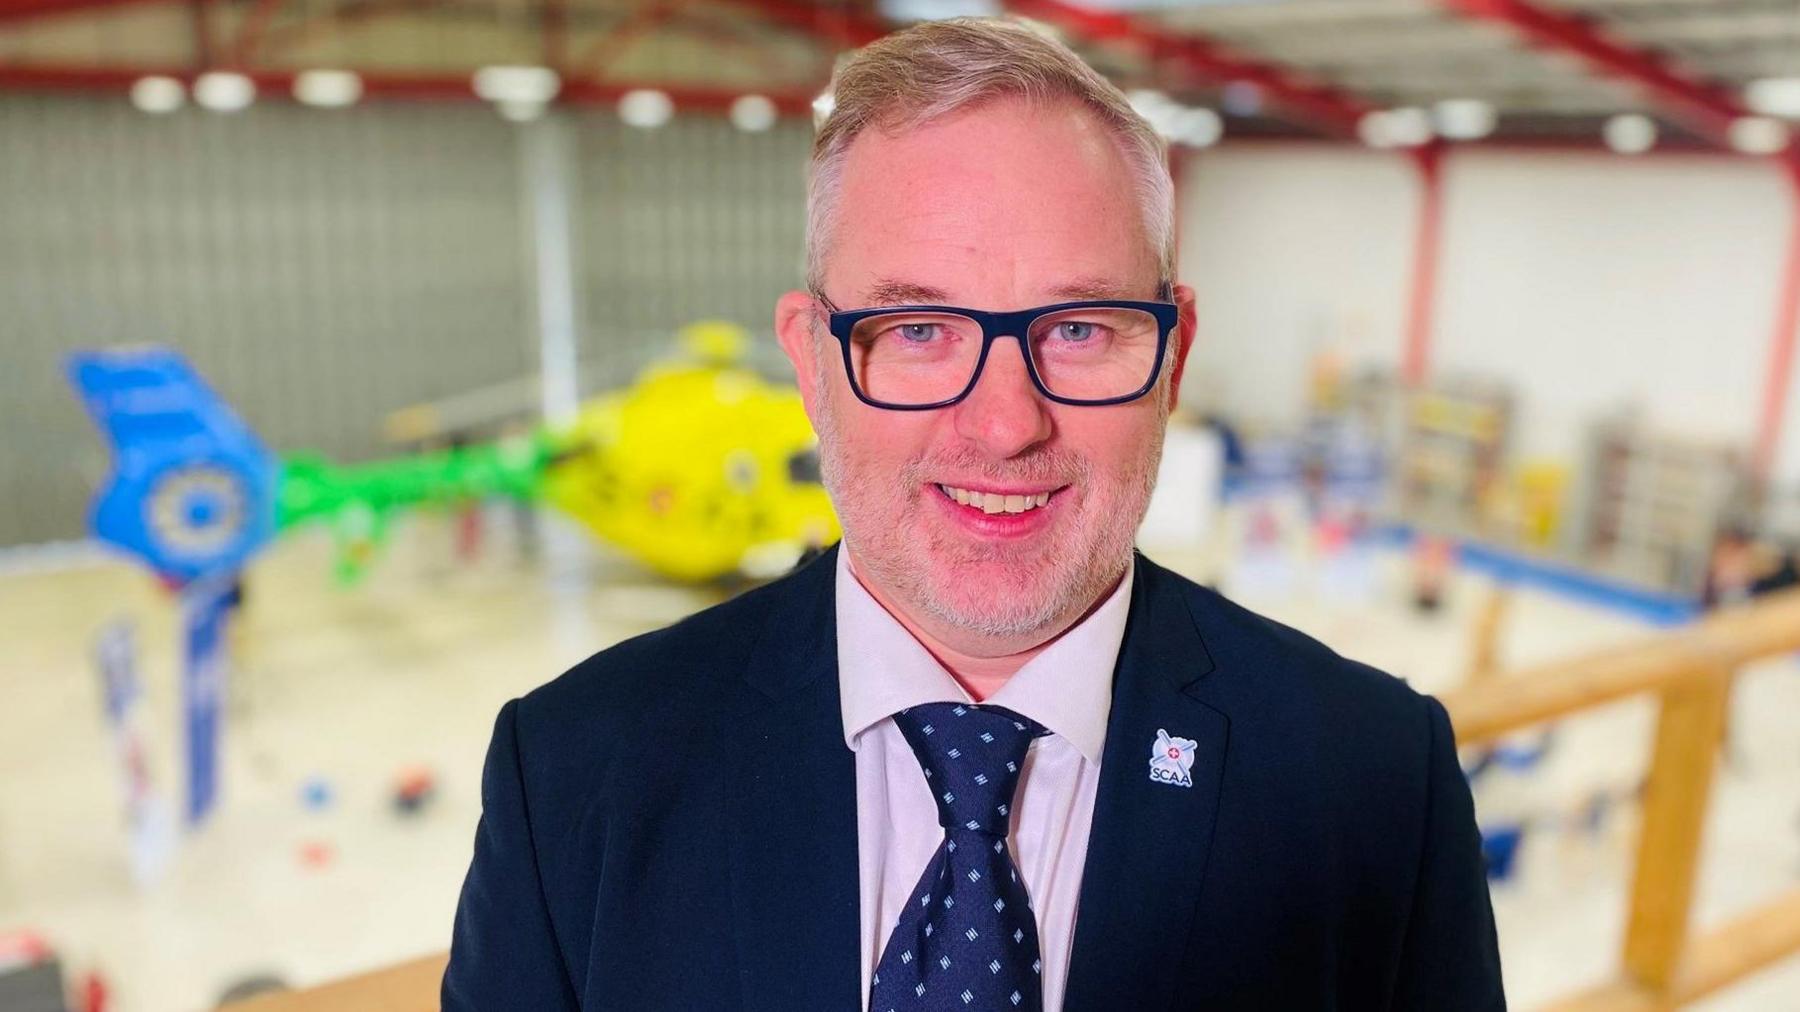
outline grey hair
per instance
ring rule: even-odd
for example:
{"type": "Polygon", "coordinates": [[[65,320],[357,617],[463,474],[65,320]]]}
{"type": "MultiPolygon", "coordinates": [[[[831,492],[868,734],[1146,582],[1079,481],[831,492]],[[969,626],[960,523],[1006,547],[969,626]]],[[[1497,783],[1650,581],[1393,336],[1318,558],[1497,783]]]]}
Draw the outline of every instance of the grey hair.
{"type": "Polygon", "coordinates": [[[1114,84],[1087,65],[1067,45],[1016,19],[967,17],[922,23],[881,38],[855,53],[835,70],[831,87],[834,105],[815,136],[808,177],[806,248],[807,283],[817,292],[823,283],[823,260],[831,242],[843,166],[853,140],[870,126],[898,132],[995,98],[1020,97],[1035,101],[1072,99],[1083,104],[1112,130],[1133,170],[1148,234],[1158,255],[1159,286],[1172,282],[1174,263],[1174,189],[1167,162],[1167,143],[1114,84]]]}

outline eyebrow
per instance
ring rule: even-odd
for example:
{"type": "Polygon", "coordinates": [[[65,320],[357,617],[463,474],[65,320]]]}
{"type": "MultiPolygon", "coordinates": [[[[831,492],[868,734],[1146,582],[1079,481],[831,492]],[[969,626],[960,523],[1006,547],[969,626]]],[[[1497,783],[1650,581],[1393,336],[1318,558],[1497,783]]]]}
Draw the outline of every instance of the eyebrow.
{"type": "Polygon", "coordinates": [[[1056,299],[1070,301],[1103,300],[1128,300],[1141,297],[1141,293],[1132,287],[1109,279],[1097,277],[1085,277],[1051,288],[1050,293],[1056,299]]]}
{"type": "Polygon", "coordinates": [[[862,302],[867,306],[947,304],[950,296],[944,290],[903,280],[885,278],[880,279],[865,292],[862,302]]]}
{"type": "MultiPolygon", "coordinates": [[[[865,293],[861,303],[866,306],[917,305],[947,304],[951,301],[949,293],[942,289],[900,279],[884,278],[877,281],[865,293]]],[[[1083,277],[1052,287],[1048,293],[1054,301],[1124,300],[1140,297],[1133,287],[1108,279],[1097,277],[1083,277]]]]}

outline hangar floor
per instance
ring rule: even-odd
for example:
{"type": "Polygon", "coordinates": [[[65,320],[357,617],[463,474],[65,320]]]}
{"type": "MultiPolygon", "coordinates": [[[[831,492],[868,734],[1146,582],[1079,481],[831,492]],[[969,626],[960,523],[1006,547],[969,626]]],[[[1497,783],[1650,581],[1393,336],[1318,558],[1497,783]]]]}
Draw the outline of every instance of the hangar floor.
{"type": "MultiPolygon", "coordinates": [[[[601,549],[577,550],[551,573],[523,562],[502,537],[477,561],[454,562],[451,524],[427,515],[402,524],[365,583],[345,590],[330,583],[330,543],[321,535],[287,539],[255,566],[236,628],[223,757],[224,799],[209,825],[183,839],[159,880],[140,887],[130,875],[119,760],[104,717],[92,653],[99,630],[121,617],[135,625],[145,689],[142,723],[157,789],[175,799],[180,787],[176,618],[170,598],[136,569],[90,552],[47,561],[18,556],[0,576],[0,873],[0,928],[42,932],[74,972],[101,971],[121,1012],[207,1009],[231,983],[266,973],[303,986],[443,948],[479,809],[479,768],[496,708],[601,646],[667,623],[728,593],[669,588],[601,549]],[[436,797],[413,816],[397,813],[391,797],[405,769],[435,773],[436,797]]],[[[1628,703],[1563,723],[1536,768],[1477,781],[1483,818],[1525,817],[1530,825],[1513,878],[1493,885],[1509,991],[1514,1007],[1531,1008],[1609,976],[1621,943],[1635,810],[1629,796],[1645,769],[1653,715],[1649,703],[1628,703]],[[1609,799],[1597,824],[1580,818],[1593,798],[1609,799]]],[[[1222,574],[1226,589],[1250,605],[1433,692],[1460,680],[1487,579],[1459,573],[1443,612],[1424,617],[1406,606],[1404,561],[1392,551],[1371,551],[1355,573],[1326,580],[1242,559],[1150,552],[1158,560],[1203,579],[1222,574]]],[[[1734,694],[1731,733],[1708,827],[1696,917],[1710,924],[1800,880],[1800,664],[1790,658],[1743,673],[1734,694]]],[[[1644,633],[1640,620],[1536,591],[1517,590],[1501,641],[1507,665],[1556,659],[1644,633]]],[[[1792,960],[1699,1006],[1709,1010],[1792,1010],[1800,990],[1800,961],[1792,960]]]]}

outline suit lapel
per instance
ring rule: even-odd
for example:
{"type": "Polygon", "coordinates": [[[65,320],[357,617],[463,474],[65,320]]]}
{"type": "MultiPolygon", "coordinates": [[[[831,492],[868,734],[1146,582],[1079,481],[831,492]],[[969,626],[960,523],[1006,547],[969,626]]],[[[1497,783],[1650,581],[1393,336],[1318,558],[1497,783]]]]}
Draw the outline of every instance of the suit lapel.
{"type": "Polygon", "coordinates": [[[843,743],[837,674],[834,582],[835,549],[792,576],[790,593],[771,607],[745,676],[758,693],[739,738],[738,803],[733,806],[730,853],[734,912],[745,1010],[856,1008],[860,1003],[859,892],[854,755],[843,743]]]}
{"type": "Polygon", "coordinates": [[[1122,1008],[1157,1010],[1170,1008],[1195,920],[1217,810],[1229,722],[1224,714],[1190,695],[1213,664],[1197,630],[1180,580],[1139,556],[1134,581],[1132,607],[1118,665],[1082,886],[1064,1007],[1069,1012],[1093,1012],[1122,1008]],[[1159,732],[1195,741],[1190,787],[1152,779],[1151,756],[1159,732]]]}

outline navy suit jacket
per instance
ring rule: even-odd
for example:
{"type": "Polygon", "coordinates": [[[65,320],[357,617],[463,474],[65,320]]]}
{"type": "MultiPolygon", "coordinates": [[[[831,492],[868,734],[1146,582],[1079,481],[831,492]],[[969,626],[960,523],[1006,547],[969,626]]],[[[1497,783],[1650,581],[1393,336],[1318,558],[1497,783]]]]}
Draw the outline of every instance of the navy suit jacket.
{"type": "MultiPolygon", "coordinates": [[[[1139,557],[1114,689],[1064,1005],[1068,1011],[1384,1009],[1484,1012],[1504,1008],[1495,931],[1471,803],[1444,708],[1394,680],[1139,557]],[[1158,730],[1197,741],[1190,788],[1151,780],[1149,750],[1158,730]]],[[[726,1010],[804,1012],[860,1008],[859,891],[854,755],[843,743],[836,661],[833,551],[782,580],[600,653],[501,710],[487,756],[474,857],[460,899],[442,998],[446,1010],[726,1010]]]]}

